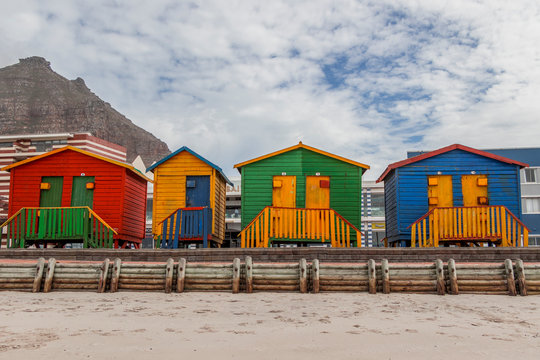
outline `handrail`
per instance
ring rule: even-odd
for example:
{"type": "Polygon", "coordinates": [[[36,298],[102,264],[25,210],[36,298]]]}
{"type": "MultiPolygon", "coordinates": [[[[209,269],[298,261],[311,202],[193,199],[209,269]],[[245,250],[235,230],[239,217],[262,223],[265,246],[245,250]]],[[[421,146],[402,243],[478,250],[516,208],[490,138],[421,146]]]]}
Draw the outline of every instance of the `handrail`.
{"type": "Polygon", "coordinates": [[[1,223],[0,228],[4,227],[6,225],[10,222],[18,215],[24,210],[33,210],[56,209],[63,209],[67,208],[72,209],[85,209],[89,210],[89,212],[99,220],[109,229],[116,235],[118,235],[117,231],[116,231],[111,227],[94,211],[90,207],[86,206],[76,206],[74,207],[23,207],[19,209],[16,213],[9,218],[2,224],[1,223]]]}
{"type": "Polygon", "coordinates": [[[253,220],[237,235],[242,238],[242,247],[268,247],[271,239],[285,239],[299,241],[308,241],[319,240],[323,242],[330,240],[333,247],[351,247],[351,232],[356,232],[357,246],[361,246],[362,232],[355,226],[333,209],[329,208],[296,208],[265,206],[253,220]]]}
{"type": "Polygon", "coordinates": [[[177,211],[182,210],[189,210],[187,211],[194,210],[202,210],[206,207],[179,207],[173,211],[168,215],[161,220],[156,226],[158,226],[162,224],[165,220],[169,218],[177,212],[177,211]]]}
{"type": "Polygon", "coordinates": [[[81,240],[84,247],[113,247],[113,237],[119,233],[114,229],[92,209],[87,206],[75,206],[73,207],[23,207],[2,224],[0,228],[6,227],[8,247],[24,247],[28,240],[34,243],[49,242],[73,242],[69,240],[81,240]]]}
{"type": "Polygon", "coordinates": [[[411,246],[415,248],[417,239],[420,247],[431,246],[437,247],[441,242],[472,246],[484,242],[488,242],[505,247],[510,246],[520,246],[523,234],[523,246],[528,246],[528,227],[504,205],[491,206],[441,207],[434,208],[407,227],[407,229],[411,228],[411,246]]]}

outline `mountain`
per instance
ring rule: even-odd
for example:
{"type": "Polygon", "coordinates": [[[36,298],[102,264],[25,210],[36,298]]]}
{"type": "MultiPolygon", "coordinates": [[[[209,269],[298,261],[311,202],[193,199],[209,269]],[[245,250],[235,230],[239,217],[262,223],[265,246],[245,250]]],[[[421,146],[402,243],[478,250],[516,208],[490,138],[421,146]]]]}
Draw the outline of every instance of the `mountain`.
{"type": "Polygon", "coordinates": [[[95,136],[127,147],[127,158],[131,163],[139,154],[147,165],[155,161],[171,153],[166,144],[148,132],[136,125],[90,91],[83,79],[68,80],[52,70],[48,61],[41,57],[32,57],[20,60],[18,64],[0,68],[0,134],[6,135],[25,134],[39,134],[69,132],[88,132],[95,136]]]}

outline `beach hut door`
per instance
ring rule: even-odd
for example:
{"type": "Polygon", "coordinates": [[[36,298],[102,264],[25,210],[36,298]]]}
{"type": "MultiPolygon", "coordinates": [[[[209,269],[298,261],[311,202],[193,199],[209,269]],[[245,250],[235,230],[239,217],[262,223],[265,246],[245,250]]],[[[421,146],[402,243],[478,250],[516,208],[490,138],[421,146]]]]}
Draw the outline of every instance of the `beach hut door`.
{"type": "Polygon", "coordinates": [[[281,207],[296,208],[296,176],[273,176],[272,206],[281,207]]]}
{"type": "Polygon", "coordinates": [[[41,183],[40,200],[40,207],[60,207],[62,200],[63,177],[59,176],[49,176],[47,177],[42,177],[41,183]]]}
{"type": "Polygon", "coordinates": [[[306,176],[306,208],[319,209],[330,209],[330,178],[327,176],[306,176]]]}
{"type": "Polygon", "coordinates": [[[73,177],[73,181],[71,199],[71,207],[80,206],[87,206],[91,208],[93,207],[93,195],[94,191],[95,177],[91,176],[77,176],[73,177]]]}
{"type": "Polygon", "coordinates": [[[453,207],[453,195],[452,180],[452,176],[448,175],[438,175],[436,176],[428,176],[428,195],[429,209],[437,207],[453,207]]]}
{"type": "Polygon", "coordinates": [[[463,175],[461,179],[462,186],[463,202],[463,206],[485,206],[489,205],[488,196],[488,180],[487,175],[463,175]]]}
{"type": "Polygon", "coordinates": [[[210,206],[210,176],[186,176],[186,207],[199,207],[210,206]]]}

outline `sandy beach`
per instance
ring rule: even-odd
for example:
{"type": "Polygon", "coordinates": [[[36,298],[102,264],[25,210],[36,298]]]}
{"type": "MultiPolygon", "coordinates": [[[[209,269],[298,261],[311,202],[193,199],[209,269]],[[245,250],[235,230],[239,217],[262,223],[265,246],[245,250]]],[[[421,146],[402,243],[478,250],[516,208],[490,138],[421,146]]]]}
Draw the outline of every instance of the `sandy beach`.
{"type": "Polygon", "coordinates": [[[538,359],[540,352],[540,296],[519,297],[468,295],[451,296],[392,294],[339,293],[313,294],[271,293],[242,294],[214,293],[191,293],[175,294],[128,292],[109,294],[66,292],[41,293],[1,292],[0,297],[0,359],[56,358],[60,359],[140,359],[184,357],[190,359],[424,359],[435,357],[439,359],[507,359],[516,356],[522,359],[538,359]]]}

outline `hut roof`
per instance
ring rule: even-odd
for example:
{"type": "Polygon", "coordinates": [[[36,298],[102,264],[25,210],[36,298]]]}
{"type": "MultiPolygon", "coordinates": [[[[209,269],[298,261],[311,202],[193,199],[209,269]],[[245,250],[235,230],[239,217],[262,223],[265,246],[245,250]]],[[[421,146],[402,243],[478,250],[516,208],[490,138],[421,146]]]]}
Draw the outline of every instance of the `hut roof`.
{"type": "Polygon", "coordinates": [[[163,158],[150,166],[146,170],[147,172],[152,171],[158,166],[175,156],[184,151],[185,151],[196,157],[216,170],[224,179],[229,185],[233,186],[233,184],[226,176],[223,172],[221,168],[206,159],[189,148],[184,146],[174,152],[163,158]]]}
{"type": "Polygon", "coordinates": [[[528,164],[497,155],[484,151],[476,149],[459,144],[453,144],[434,151],[429,152],[407,159],[390,164],[383,173],[378,179],[377,182],[383,181],[390,171],[403,166],[407,165],[429,158],[451,151],[458,149],[475,154],[510,164],[517,165],[521,167],[528,167],[528,164]]]}
{"type": "Polygon", "coordinates": [[[143,174],[139,171],[135,169],[132,165],[122,162],[105,157],[91,152],[87,151],[71,146],[66,146],[61,148],[50,151],[46,153],[29,158],[12,164],[5,167],[0,170],[4,171],[8,171],[13,168],[33,162],[43,158],[47,157],[70,150],[76,152],[110,163],[118,166],[126,168],[147,181],[152,182],[152,180],[148,178],[143,174]]]}
{"type": "Polygon", "coordinates": [[[253,163],[272,157],[291,151],[301,148],[309,150],[347,163],[366,169],[366,170],[370,168],[369,166],[337,155],[306,145],[299,141],[299,144],[265,155],[234,165],[240,172],[240,168],[246,165],[253,163]]]}

